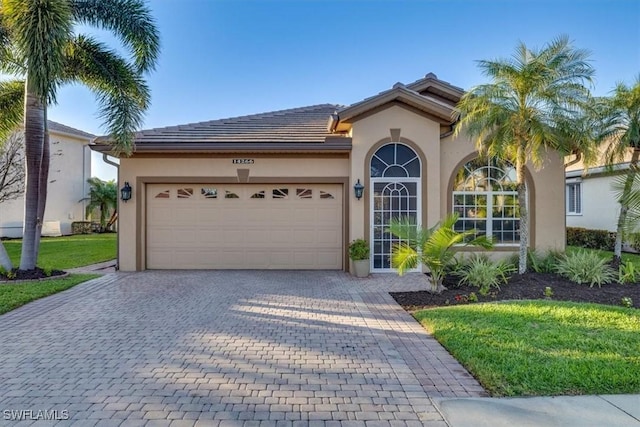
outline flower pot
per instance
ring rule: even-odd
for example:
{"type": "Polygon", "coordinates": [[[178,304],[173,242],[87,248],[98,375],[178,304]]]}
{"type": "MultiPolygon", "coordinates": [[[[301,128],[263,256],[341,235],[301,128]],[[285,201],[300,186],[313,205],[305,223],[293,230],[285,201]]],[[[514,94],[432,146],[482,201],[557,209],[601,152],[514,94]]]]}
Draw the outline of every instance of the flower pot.
{"type": "Polygon", "coordinates": [[[361,278],[367,277],[369,275],[370,271],[370,261],[369,259],[366,259],[362,260],[353,260],[354,272],[356,277],[361,278]]]}

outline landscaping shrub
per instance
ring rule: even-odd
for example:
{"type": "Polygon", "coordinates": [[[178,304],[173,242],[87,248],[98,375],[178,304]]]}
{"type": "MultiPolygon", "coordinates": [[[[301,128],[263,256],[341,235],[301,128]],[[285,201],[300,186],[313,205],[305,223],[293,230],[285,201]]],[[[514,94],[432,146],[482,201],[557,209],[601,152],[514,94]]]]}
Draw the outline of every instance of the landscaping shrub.
{"type": "Polygon", "coordinates": [[[479,294],[484,296],[488,294],[491,288],[495,288],[500,289],[500,284],[507,283],[508,276],[516,270],[512,264],[502,261],[493,261],[485,255],[477,255],[472,257],[461,265],[456,274],[461,277],[459,284],[468,284],[479,288],[479,294]]]}
{"type": "Polygon", "coordinates": [[[608,265],[608,261],[600,257],[597,253],[584,250],[580,250],[573,253],[566,254],[560,258],[556,268],[557,273],[566,278],[579,284],[583,284],[587,283],[592,287],[595,285],[601,286],[603,284],[610,283],[617,278],[616,272],[608,265]]]}
{"type": "Polygon", "coordinates": [[[559,260],[563,256],[563,252],[553,251],[549,251],[544,254],[535,250],[529,250],[527,254],[528,262],[528,270],[538,273],[549,273],[554,272],[559,260]]]}
{"type": "Polygon", "coordinates": [[[613,251],[615,242],[616,234],[615,232],[610,232],[606,230],[596,230],[574,227],[566,227],[567,239],[567,244],[571,246],[578,246],[591,249],[598,249],[610,251],[613,251]]]}
{"type": "Polygon", "coordinates": [[[632,261],[628,260],[623,262],[619,265],[618,276],[618,282],[622,284],[637,283],[640,276],[640,269],[632,261]]]}

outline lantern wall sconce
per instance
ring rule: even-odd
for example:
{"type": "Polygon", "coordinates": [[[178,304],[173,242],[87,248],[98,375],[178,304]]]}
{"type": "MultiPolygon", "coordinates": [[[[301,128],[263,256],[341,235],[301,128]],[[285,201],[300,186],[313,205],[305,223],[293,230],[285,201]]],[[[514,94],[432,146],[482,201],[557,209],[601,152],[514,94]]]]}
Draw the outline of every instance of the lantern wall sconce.
{"type": "Polygon", "coordinates": [[[358,179],[353,188],[354,188],[355,197],[359,200],[362,198],[364,189],[365,188],[363,184],[361,183],[359,179],[358,179]]]}
{"type": "Polygon", "coordinates": [[[126,202],[131,199],[132,195],[132,188],[129,183],[130,182],[125,182],[123,187],[122,187],[120,191],[121,193],[121,200],[125,202],[126,202]]]}

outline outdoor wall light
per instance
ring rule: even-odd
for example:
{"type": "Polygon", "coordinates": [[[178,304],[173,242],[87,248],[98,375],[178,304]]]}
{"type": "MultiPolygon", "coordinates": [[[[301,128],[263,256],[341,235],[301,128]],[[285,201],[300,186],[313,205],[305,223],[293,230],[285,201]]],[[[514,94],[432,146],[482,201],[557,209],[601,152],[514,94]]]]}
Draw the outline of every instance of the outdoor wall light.
{"type": "Polygon", "coordinates": [[[355,197],[359,200],[362,198],[364,189],[365,188],[363,184],[361,183],[359,179],[358,179],[354,186],[355,197]]]}
{"type": "Polygon", "coordinates": [[[132,188],[128,182],[125,182],[124,186],[120,189],[121,195],[121,200],[125,202],[126,202],[131,199],[132,193],[132,188]]]}

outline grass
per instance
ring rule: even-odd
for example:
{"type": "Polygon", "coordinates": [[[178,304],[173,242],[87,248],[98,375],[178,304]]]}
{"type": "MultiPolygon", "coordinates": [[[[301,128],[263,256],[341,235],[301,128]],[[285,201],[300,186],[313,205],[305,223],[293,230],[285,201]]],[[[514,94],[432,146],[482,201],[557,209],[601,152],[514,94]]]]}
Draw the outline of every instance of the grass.
{"type": "Polygon", "coordinates": [[[420,311],[414,314],[420,323],[436,337],[482,384],[493,396],[523,396],[640,393],[640,311],[636,310],[593,304],[549,301],[519,301],[446,307],[420,311]]]}
{"type": "MultiPolygon", "coordinates": [[[[611,261],[613,257],[613,251],[608,251],[596,249],[587,249],[575,246],[567,246],[566,251],[568,253],[572,253],[576,252],[580,250],[584,250],[594,252],[598,254],[601,258],[611,261]]],[[[639,267],[640,267],[640,254],[634,254],[622,252],[622,260],[627,262],[627,260],[631,261],[639,267]]]]}
{"type": "MultiPolygon", "coordinates": [[[[83,266],[111,260],[116,258],[116,233],[111,233],[100,234],[78,235],[59,237],[42,238],[38,262],[38,266],[45,269],[56,269],[61,270],[83,266]]],[[[8,240],[3,243],[14,265],[19,266],[19,262],[22,240],[8,240]]]]}
{"type": "Polygon", "coordinates": [[[34,300],[57,293],[70,288],[78,284],[101,276],[93,274],[75,274],[61,279],[52,279],[34,282],[27,282],[11,284],[4,284],[0,285],[0,314],[5,313],[34,300]]]}

